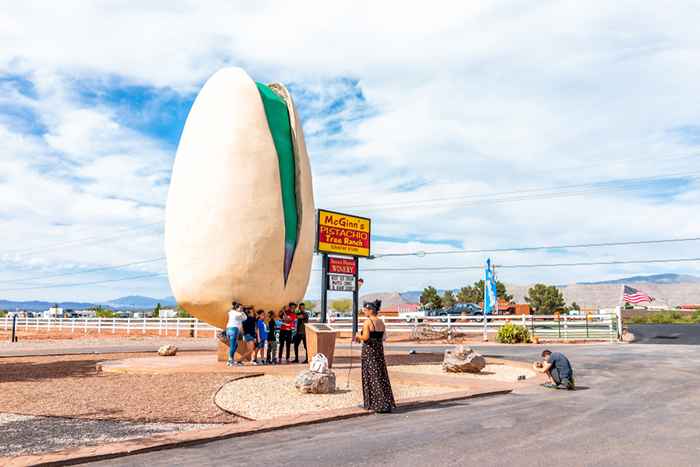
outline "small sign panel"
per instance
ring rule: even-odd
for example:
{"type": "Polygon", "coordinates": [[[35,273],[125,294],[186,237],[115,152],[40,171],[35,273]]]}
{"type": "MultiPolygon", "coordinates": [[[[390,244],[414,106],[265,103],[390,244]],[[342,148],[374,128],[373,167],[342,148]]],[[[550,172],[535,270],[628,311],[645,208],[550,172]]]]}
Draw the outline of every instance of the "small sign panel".
{"type": "Polygon", "coordinates": [[[344,291],[351,292],[355,290],[355,279],[353,275],[339,274],[328,274],[328,289],[332,291],[344,291]]]}
{"type": "Polygon", "coordinates": [[[356,260],[354,259],[332,257],[328,257],[328,272],[331,274],[345,274],[354,275],[356,272],[356,260]]]}
{"type": "Polygon", "coordinates": [[[317,221],[317,238],[316,251],[322,253],[334,253],[352,256],[369,257],[370,253],[371,219],[319,209],[317,221]]]}

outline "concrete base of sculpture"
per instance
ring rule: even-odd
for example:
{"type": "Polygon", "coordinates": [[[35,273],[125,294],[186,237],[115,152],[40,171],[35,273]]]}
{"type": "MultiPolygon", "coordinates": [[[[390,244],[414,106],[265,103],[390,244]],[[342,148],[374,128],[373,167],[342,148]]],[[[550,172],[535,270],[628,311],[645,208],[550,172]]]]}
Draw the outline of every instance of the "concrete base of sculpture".
{"type": "MultiPolygon", "coordinates": [[[[224,362],[228,361],[229,346],[221,341],[218,341],[217,352],[217,361],[224,362]]],[[[242,341],[239,341],[238,347],[235,353],[235,361],[240,362],[243,358],[247,359],[244,361],[250,361],[250,353],[247,353],[247,349],[242,341]]],[[[255,349],[252,350],[255,351],[255,349]]]]}
{"type": "Polygon", "coordinates": [[[328,365],[330,369],[333,364],[337,332],[335,331],[327,325],[318,323],[319,324],[306,324],[306,333],[309,359],[311,359],[318,353],[325,355],[328,360],[328,365]]]}

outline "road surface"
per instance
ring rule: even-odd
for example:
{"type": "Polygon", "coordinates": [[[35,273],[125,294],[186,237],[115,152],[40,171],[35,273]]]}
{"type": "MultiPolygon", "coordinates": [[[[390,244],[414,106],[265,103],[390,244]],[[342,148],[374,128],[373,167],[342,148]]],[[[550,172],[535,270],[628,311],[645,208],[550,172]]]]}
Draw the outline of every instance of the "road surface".
{"type": "MultiPolygon", "coordinates": [[[[434,407],[295,428],[103,461],[92,465],[116,466],[273,465],[313,466],[344,465],[419,466],[468,465],[590,465],[621,466],[698,465],[700,457],[700,390],[700,346],[621,345],[561,347],[573,362],[580,391],[571,392],[533,387],[513,394],[446,404],[434,407]]],[[[517,359],[532,360],[542,347],[484,347],[483,353],[517,359]]]]}

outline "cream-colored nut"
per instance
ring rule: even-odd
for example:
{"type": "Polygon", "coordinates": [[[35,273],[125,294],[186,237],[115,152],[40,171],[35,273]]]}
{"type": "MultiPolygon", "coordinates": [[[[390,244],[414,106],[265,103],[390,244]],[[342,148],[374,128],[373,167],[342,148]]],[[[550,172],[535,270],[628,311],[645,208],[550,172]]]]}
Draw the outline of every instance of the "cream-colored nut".
{"type": "Polygon", "coordinates": [[[177,302],[194,316],[220,328],[226,325],[228,310],[233,300],[265,310],[277,310],[286,303],[303,299],[308,283],[313,252],[315,212],[310,166],[301,125],[287,89],[278,83],[269,85],[287,103],[294,147],[297,210],[299,218],[297,243],[292,265],[286,283],[284,276],[285,235],[280,176],[277,155],[259,91],[254,81],[240,68],[223,68],[208,79],[195,100],[186,121],[175,159],[166,209],[165,244],[170,285],[177,302]]]}

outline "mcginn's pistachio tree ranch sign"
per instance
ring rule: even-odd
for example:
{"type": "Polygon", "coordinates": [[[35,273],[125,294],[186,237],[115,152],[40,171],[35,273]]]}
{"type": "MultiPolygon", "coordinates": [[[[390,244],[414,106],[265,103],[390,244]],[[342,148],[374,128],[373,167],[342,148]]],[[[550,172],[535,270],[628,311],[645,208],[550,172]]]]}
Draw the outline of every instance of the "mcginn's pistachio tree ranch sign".
{"type": "Polygon", "coordinates": [[[362,257],[370,257],[371,220],[367,218],[325,210],[319,208],[317,227],[317,252],[362,257]]]}

